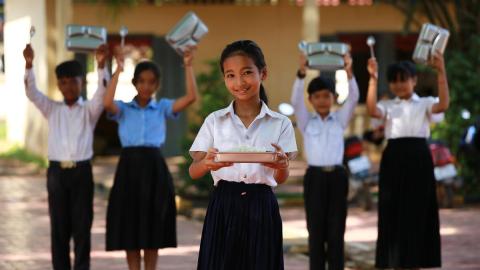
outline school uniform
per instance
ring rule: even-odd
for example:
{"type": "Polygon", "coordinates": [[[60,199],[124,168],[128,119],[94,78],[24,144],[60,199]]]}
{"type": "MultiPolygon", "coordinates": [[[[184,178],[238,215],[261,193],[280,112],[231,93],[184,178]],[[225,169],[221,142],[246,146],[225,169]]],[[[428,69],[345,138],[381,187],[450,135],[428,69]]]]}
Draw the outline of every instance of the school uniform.
{"type": "Polygon", "coordinates": [[[436,197],[435,181],[432,157],[426,140],[430,135],[429,125],[432,120],[432,106],[436,103],[433,97],[421,98],[415,94],[408,100],[396,99],[378,102],[377,107],[385,120],[385,133],[388,143],[381,160],[379,177],[378,232],[376,255],[376,268],[425,268],[441,266],[441,256],[438,207],[436,197]]]}
{"type": "Polygon", "coordinates": [[[309,114],[304,101],[304,80],[298,77],[293,85],[291,102],[295,110],[297,125],[303,136],[306,158],[309,165],[304,178],[304,195],[307,225],[309,233],[309,246],[310,270],[325,269],[328,263],[328,269],[344,269],[344,236],[347,211],[348,179],[346,171],[342,165],[344,150],[344,143],[343,134],[353,113],[359,97],[359,90],[355,79],[349,80],[349,95],[342,107],[338,110],[330,113],[324,120],[318,113],[309,114]]]}
{"type": "Polygon", "coordinates": [[[90,161],[93,155],[93,134],[95,126],[103,110],[103,98],[105,91],[105,86],[109,76],[107,70],[98,70],[98,89],[91,100],[85,101],[80,97],[76,103],[69,107],[65,103],[51,100],[38,90],[35,83],[35,76],[32,69],[27,69],[25,75],[25,87],[27,97],[41,112],[48,122],[49,129],[48,138],[48,153],[49,165],[47,173],[47,181],[48,199],[51,228],[51,246],[53,269],[71,269],[70,260],[70,238],[73,237],[75,254],[74,269],[90,269],[90,232],[93,216],[93,179],[90,161]]]}
{"type": "MultiPolygon", "coordinates": [[[[272,190],[277,184],[274,178],[274,170],[257,163],[234,163],[232,167],[227,167],[211,172],[215,187],[210,199],[203,228],[197,270],[217,270],[221,269],[244,270],[283,270],[282,223],[276,198],[272,190]]],[[[281,114],[271,111],[264,102],[260,112],[247,129],[235,113],[232,102],[228,107],[211,113],[205,120],[190,149],[191,152],[201,151],[206,152],[212,147],[222,151],[230,151],[241,146],[247,146],[274,152],[271,142],[280,145],[285,152],[295,154],[297,150],[293,128],[289,119],[281,114]]]]}
{"type": "Polygon", "coordinates": [[[157,249],[177,246],[176,231],[176,217],[175,196],[172,177],[161,152],[161,148],[165,142],[166,132],[166,118],[176,118],[178,114],[173,112],[174,99],[161,99],[157,102],[153,99],[142,109],[134,99],[130,102],[114,101],[120,111],[115,115],[108,116],[119,123],[118,132],[122,148],[119,162],[116,171],[114,181],[110,194],[107,214],[106,251],[119,250],[157,249]]]}

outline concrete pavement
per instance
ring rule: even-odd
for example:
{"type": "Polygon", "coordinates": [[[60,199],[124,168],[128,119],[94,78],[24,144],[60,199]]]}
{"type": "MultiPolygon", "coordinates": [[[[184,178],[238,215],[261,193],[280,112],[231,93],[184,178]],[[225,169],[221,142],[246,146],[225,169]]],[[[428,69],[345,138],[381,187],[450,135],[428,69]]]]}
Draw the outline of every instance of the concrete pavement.
{"type": "MultiPolygon", "coordinates": [[[[25,269],[31,270],[40,269],[51,269],[50,258],[49,224],[44,172],[34,167],[0,160],[0,270],[25,269]]],[[[456,209],[442,209],[440,213],[441,219],[442,247],[443,269],[454,270],[469,270],[480,269],[480,234],[478,230],[480,223],[480,206],[470,206],[456,209]]],[[[376,211],[367,212],[351,207],[348,215],[346,236],[347,248],[347,266],[351,269],[371,269],[373,263],[376,234],[376,211]]],[[[158,269],[195,269],[202,225],[200,221],[179,215],[177,220],[179,247],[175,249],[164,249],[160,251],[159,265],[158,269]]],[[[285,270],[308,270],[308,259],[304,254],[307,248],[305,223],[303,207],[285,207],[281,208],[283,221],[285,252],[285,270]]],[[[98,191],[95,200],[95,216],[92,232],[92,269],[110,270],[115,269],[127,269],[123,252],[104,252],[106,199],[104,193],[98,191]]],[[[114,170],[114,160],[97,160],[95,164],[95,176],[98,181],[108,181],[114,170]]],[[[300,190],[297,186],[292,190],[300,190]]]]}

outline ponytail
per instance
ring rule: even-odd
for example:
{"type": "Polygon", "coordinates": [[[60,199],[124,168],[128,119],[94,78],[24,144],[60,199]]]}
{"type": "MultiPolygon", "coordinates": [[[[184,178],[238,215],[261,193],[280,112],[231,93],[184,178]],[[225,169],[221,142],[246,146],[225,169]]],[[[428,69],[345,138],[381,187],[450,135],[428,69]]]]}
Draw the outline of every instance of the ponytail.
{"type": "MultiPolygon", "coordinates": [[[[239,40],[227,45],[222,52],[220,60],[220,68],[223,74],[224,70],[223,63],[229,57],[235,55],[245,55],[251,58],[254,62],[259,71],[261,71],[266,68],[266,64],[264,56],[262,51],[258,45],[254,42],[250,40],[239,40]]],[[[264,103],[268,105],[268,98],[263,84],[260,84],[260,89],[259,94],[260,98],[264,103]]]]}
{"type": "Polygon", "coordinates": [[[260,98],[267,106],[268,104],[268,98],[264,87],[262,83],[260,86],[260,91],[259,96],[260,94],[260,98]]]}

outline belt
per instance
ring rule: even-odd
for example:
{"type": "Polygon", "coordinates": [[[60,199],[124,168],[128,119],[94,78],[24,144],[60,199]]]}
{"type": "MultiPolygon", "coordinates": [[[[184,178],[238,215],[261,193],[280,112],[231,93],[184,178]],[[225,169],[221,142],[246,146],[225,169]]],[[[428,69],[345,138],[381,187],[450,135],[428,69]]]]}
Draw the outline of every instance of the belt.
{"type": "Polygon", "coordinates": [[[314,169],[321,170],[323,172],[332,172],[336,170],[341,170],[345,169],[343,165],[324,166],[314,166],[310,165],[309,167],[310,167],[314,169]]]}
{"type": "Polygon", "coordinates": [[[53,167],[59,167],[62,169],[72,169],[77,167],[86,165],[90,164],[90,160],[84,160],[82,161],[49,161],[49,165],[53,167]]]}

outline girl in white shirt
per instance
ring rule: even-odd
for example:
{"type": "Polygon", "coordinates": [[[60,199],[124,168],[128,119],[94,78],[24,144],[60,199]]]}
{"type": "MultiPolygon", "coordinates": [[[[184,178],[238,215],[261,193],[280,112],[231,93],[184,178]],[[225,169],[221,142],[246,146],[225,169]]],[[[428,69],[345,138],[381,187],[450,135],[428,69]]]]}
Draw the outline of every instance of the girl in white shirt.
{"type": "Polygon", "coordinates": [[[239,270],[283,270],[282,224],[277,201],[271,189],[286,180],[289,174],[289,159],[293,157],[297,151],[293,127],[288,118],[269,109],[262,82],[268,75],[262,50],[253,41],[241,40],[228,44],[222,53],[220,63],[226,86],[235,99],[228,107],[211,113],[205,120],[190,150],[193,161],[190,167],[190,176],[196,180],[211,171],[215,187],[208,208],[203,230],[197,269],[202,270],[228,269],[239,270]],[[266,151],[274,151],[278,154],[275,162],[262,164],[256,163],[235,163],[215,162],[216,152],[231,151],[239,147],[246,147],[266,151]]]}
{"type": "Polygon", "coordinates": [[[379,185],[378,222],[378,233],[376,255],[376,268],[412,269],[441,267],[441,255],[438,208],[436,197],[435,181],[432,158],[426,140],[430,135],[429,125],[433,120],[431,115],[444,112],[448,108],[449,100],[448,85],[443,56],[436,52],[430,64],[437,72],[439,101],[432,97],[418,97],[414,92],[417,78],[414,64],[408,61],[399,62],[390,66],[387,72],[390,90],[395,94],[396,98],[392,100],[383,100],[377,103],[377,64],[375,59],[369,59],[368,69],[370,78],[367,100],[367,108],[370,116],[385,120],[385,135],[388,140],[388,144],[383,154],[380,166],[379,185]]]}

